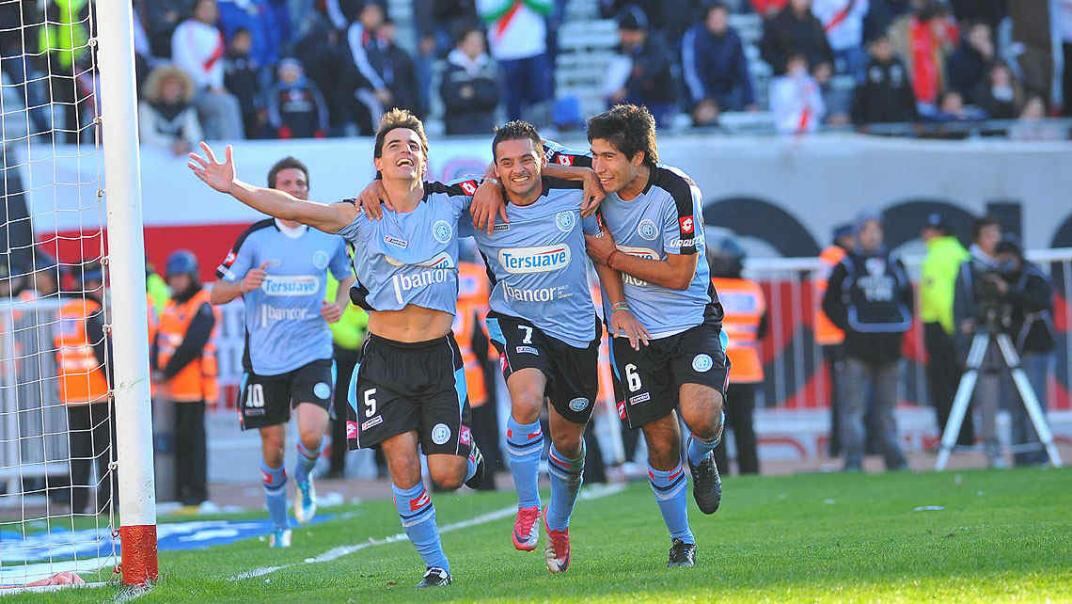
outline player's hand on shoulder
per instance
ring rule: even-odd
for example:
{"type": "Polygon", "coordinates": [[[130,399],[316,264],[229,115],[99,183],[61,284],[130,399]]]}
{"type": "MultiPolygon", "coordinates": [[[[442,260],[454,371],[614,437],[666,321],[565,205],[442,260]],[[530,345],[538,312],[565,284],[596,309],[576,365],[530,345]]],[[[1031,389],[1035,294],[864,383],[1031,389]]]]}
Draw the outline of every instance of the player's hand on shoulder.
{"type": "Polygon", "coordinates": [[[392,211],[395,209],[390,201],[382,184],[382,180],[376,179],[371,183],[357,196],[355,204],[369,219],[378,220],[382,218],[383,212],[383,206],[392,211]]]}
{"type": "Polygon", "coordinates": [[[233,159],[233,149],[229,144],[225,149],[224,162],[219,162],[210,146],[204,140],[199,145],[204,156],[192,151],[188,156],[188,166],[198,178],[217,191],[224,193],[229,193],[233,184],[237,177],[233,159]]]}
{"type": "Polygon", "coordinates": [[[593,170],[587,170],[584,177],[583,186],[583,198],[581,208],[581,216],[588,217],[595,213],[601,203],[606,198],[606,193],[603,188],[601,183],[593,170]]]}
{"type": "Polygon", "coordinates": [[[506,212],[506,206],[500,182],[495,178],[489,177],[484,179],[474,194],[470,209],[474,228],[478,230],[485,230],[490,236],[493,232],[497,217],[501,218],[504,223],[509,223],[506,212]]]}
{"type": "Polygon", "coordinates": [[[623,336],[629,338],[630,346],[635,350],[639,350],[641,345],[648,346],[650,335],[641,323],[636,318],[626,306],[612,311],[610,324],[612,332],[612,337],[619,337],[623,336]]]}
{"type": "Polygon", "coordinates": [[[270,263],[266,261],[256,268],[250,269],[243,278],[241,282],[241,290],[243,294],[259,289],[265,281],[267,274],[266,270],[270,263]]]}
{"type": "Polygon", "coordinates": [[[322,304],[320,313],[322,318],[329,323],[337,323],[341,318],[344,310],[338,305],[323,301],[322,304]]]}

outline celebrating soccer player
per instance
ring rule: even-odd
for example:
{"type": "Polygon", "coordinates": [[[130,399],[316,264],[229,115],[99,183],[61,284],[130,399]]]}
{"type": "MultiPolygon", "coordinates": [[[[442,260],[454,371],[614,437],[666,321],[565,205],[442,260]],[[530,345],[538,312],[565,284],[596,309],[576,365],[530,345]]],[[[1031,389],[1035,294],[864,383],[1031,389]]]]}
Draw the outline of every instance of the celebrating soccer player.
{"type": "MultiPolygon", "coordinates": [[[[335,379],[330,330],[327,324],[338,320],[348,300],[342,293],[333,305],[324,301],[327,269],[344,285],[339,289],[345,293],[354,280],[343,238],[316,231],[290,218],[276,217],[259,221],[243,232],[216,272],[219,279],[211,291],[212,304],[225,304],[241,296],[245,306],[246,349],[243,356],[244,376],[238,404],[242,429],[258,428],[262,439],[262,476],[268,511],[275,528],[268,543],[273,547],[289,547],[291,536],[287,519],[286,473],[283,466],[286,426],[294,407],[299,431],[297,463],[294,475],[300,497],[293,510],[299,522],[309,522],[316,513],[316,495],[311,471],[319,457],[322,439],[328,420],[335,379]]],[[[307,166],[290,156],[276,163],[268,172],[268,186],[279,195],[301,201],[308,198],[309,180],[307,166]]]]}
{"type": "Polygon", "coordinates": [[[202,144],[206,157],[191,154],[190,168],[208,185],[274,217],[297,221],[327,232],[340,234],[354,245],[358,282],[351,296],[369,311],[369,335],[350,386],[347,431],[351,447],[382,447],[392,479],[395,504],[406,532],[427,566],[420,587],[449,585],[451,580],[449,563],[441,547],[434,507],[422,481],[419,448],[426,454],[432,482],[450,490],[464,483],[477,486],[483,475],[483,458],[472,438],[461,354],[451,332],[458,288],[458,224],[471,200],[462,187],[423,182],[429,149],[421,121],[408,112],[394,109],[382,117],[375,140],[374,163],[392,207],[381,221],[370,221],[352,201],[323,205],[269,189],[253,187],[236,178],[230,146],[222,163],[217,161],[208,145],[202,144]]]}

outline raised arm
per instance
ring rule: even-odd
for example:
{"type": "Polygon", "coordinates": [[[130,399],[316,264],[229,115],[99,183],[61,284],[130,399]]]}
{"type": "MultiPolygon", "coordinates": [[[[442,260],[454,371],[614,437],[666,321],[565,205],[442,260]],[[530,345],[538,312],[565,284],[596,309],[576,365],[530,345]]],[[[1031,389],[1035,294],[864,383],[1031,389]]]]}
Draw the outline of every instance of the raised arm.
{"type": "Polygon", "coordinates": [[[233,149],[229,144],[226,148],[224,161],[220,163],[207,143],[201,141],[200,146],[206,157],[190,152],[188,167],[206,184],[217,191],[228,194],[252,208],[279,219],[296,221],[329,233],[336,233],[350,224],[359,211],[354,204],[346,203],[327,204],[299,199],[282,191],[254,186],[238,180],[233,159],[233,149]]]}

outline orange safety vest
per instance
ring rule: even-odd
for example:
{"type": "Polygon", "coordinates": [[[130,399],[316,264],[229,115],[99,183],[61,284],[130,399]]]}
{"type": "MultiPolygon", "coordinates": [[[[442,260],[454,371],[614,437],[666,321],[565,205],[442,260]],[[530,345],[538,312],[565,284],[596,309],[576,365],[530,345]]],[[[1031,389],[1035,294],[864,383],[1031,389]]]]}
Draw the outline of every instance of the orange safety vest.
{"type": "Polygon", "coordinates": [[[730,378],[732,383],[749,384],[763,382],[764,372],[759,352],[758,332],[762,317],[766,311],[766,301],[760,286],[754,282],[746,279],[720,278],[715,277],[712,281],[718,294],[719,301],[724,309],[723,326],[729,341],[727,353],[731,364],[730,378]]]}
{"type": "Polygon", "coordinates": [[[484,370],[473,348],[473,333],[476,328],[484,329],[483,325],[489,309],[490,288],[485,270],[481,265],[462,261],[459,265],[459,293],[456,312],[452,329],[462,355],[470,407],[479,407],[487,402],[488,394],[484,370]]]}
{"type": "MultiPolygon", "coordinates": [[[[159,322],[155,310],[152,298],[146,293],[148,332],[148,336],[150,351],[155,341],[159,322]]],[[[157,385],[150,380],[150,390],[151,398],[155,398],[157,394],[157,385]]]]}
{"type": "MultiPolygon", "coordinates": [[[[219,395],[218,380],[218,364],[214,340],[218,326],[202,351],[201,355],[187,365],[168,381],[161,385],[160,394],[167,400],[178,402],[194,402],[203,400],[210,404],[215,402],[219,395]]],[[[173,298],[168,301],[160,320],[157,332],[157,367],[160,371],[165,367],[185,338],[191,322],[202,305],[210,304],[208,291],[202,290],[183,303],[178,303],[173,298]]],[[[213,306],[217,327],[220,320],[218,312],[213,306]]]]}
{"type": "Polygon", "coordinates": [[[92,344],[89,340],[86,328],[87,318],[102,311],[101,304],[91,299],[75,299],[69,301],[61,307],[54,337],[58,369],[61,401],[68,405],[77,405],[107,401],[109,388],[103,365],[96,358],[92,344]]]}
{"type": "Polygon", "coordinates": [[[817,343],[822,346],[840,345],[844,339],[844,333],[830,320],[822,309],[822,300],[827,289],[827,284],[832,271],[842,260],[846,254],[845,250],[839,246],[833,245],[823,250],[819,257],[823,265],[821,273],[817,275],[814,284],[814,288],[816,292],[816,310],[814,320],[814,336],[817,343]]]}

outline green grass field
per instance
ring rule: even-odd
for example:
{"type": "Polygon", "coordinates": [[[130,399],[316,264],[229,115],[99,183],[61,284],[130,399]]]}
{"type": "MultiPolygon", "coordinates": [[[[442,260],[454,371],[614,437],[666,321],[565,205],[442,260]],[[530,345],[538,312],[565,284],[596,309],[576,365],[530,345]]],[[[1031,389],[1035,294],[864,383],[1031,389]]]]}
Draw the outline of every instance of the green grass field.
{"type": "MultiPolygon", "coordinates": [[[[690,499],[690,518],[699,543],[696,569],[665,569],[669,541],[649,488],[643,482],[615,495],[579,502],[572,525],[573,563],[566,575],[550,576],[543,565],[542,546],[536,553],[515,552],[510,542],[511,517],[443,535],[443,542],[452,563],[455,585],[426,593],[413,590],[423,568],[408,541],[375,546],[323,563],[304,562],[333,548],[390,536],[401,529],[389,501],[330,509],[336,519],[294,532],[294,548],[282,551],[268,550],[264,542],[251,540],[204,551],[161,553],[161,581],[141,602],[351,602],[469,600],[731,601],[1072,601],[1072,469],[875,475],[812,474],[787,477],[727,478],[722,509],[712,517],[699,515],[690,499]],[[234,576],[257,567],[291,565],[265,576],[236,580],[234,576]],[[944,506],[944,511],[912,511],[919,506],[944,506]]],[[[512,493],[434,497],[441,526],[504,508],[513,502],[512,493]]],[[[101,602],[120,594],[118,586],[0,599],[5,603],[36,600],[101,602]]]]}

